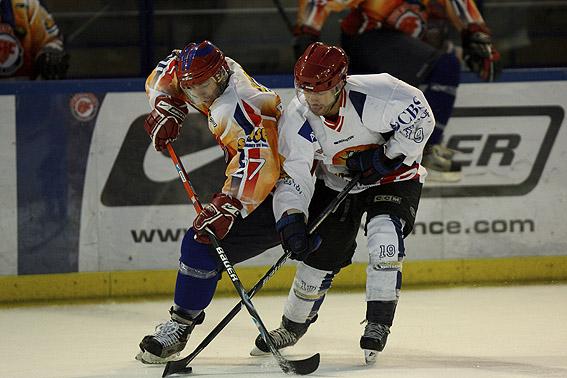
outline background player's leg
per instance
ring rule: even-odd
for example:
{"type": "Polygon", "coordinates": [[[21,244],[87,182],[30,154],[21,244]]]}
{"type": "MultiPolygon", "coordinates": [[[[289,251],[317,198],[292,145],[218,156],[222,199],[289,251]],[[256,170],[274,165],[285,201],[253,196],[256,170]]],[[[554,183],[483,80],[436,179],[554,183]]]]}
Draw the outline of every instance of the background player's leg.
{"type": "Polygon", "coordinates": [[[430,105],[434,115],[436,123],[434,130],[428,141],[424,151],[422,163],[429,171],[428,179],[435,181],[452,182],[459,181],[462,177],[460,165],[452,160],[454,152],[445,147],[441,144],[443,137],[444,130],[451,116],[454,106],[457,90],[460,80],[460,63],[457,57],[452,53],[445,53],[438,58],[426,82],[421,87],[427,100],[430,105]]]}

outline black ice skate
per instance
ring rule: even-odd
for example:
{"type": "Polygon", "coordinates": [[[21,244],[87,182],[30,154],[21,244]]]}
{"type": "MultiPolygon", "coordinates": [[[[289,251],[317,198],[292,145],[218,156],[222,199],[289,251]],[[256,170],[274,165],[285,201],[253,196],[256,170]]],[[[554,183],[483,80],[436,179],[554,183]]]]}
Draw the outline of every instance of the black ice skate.
{"type": "MultiPolygon", "coordinates": [[[[299,339],[305,334],[310,324],[316,320],[317,316],[312,320],[305,323],[297,323],[290,320],[283,316],[280,327],[269,332],[269,334],[273,340],[275,347],[279,350],[296,344],[299,339]]],[[[250,353],[251,356],[261,356],[271,353],[263,338],[259,334],[255,341],[255,346],[250,353]]]]}
{"type": "Polygon", "coordinates": [[[157,326],[155,334],[145,336],[139,344],[141,350],[135,358],[145,364],[162,364],[177,358],[186,345],[188,339],[195,326],[203,322],[205,314],[203,312],[194,319],[175,311],[173,307],[170,309],[171,319],[157,326]]]}
{"type": "Polygon", "coordinates": [[[364,351],[366,364],[370,365],[375,363],[378,352],[382,352],[386,344],[388,335],[390,332],[390,328],[389,326],[376,323],[372,322],[367,322],[364,333],[360,340],[360,346],[364,351]]]}

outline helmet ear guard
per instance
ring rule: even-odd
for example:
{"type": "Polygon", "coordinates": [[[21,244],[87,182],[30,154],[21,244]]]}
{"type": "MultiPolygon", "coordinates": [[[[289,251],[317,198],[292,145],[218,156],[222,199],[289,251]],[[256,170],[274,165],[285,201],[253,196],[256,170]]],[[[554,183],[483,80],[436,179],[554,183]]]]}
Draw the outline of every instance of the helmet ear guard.
{"type": "Polygon", "coordinates": [[[226,62],[224,53],[209,41],[205,40],[198,44],[194,43],[188,44],[181,52],[178,57],[177,72],[181,87],[187,87],[200,84],[213,77],[219,82],[226,76],[224,73],[228,74],[229,70],[228,66],[226,62]]]}
{"type": "Polygon", "coordinates": [[[348,58],[345,52],[340,47],[326,45],[320,42],[315,42],[307,47],[305,51],[295,64],[294,71],[295,86],[299,89],[303,89],[315,92],[325,91],[334,88],[340,83],[346,80],[348,69],[348,58]]]}

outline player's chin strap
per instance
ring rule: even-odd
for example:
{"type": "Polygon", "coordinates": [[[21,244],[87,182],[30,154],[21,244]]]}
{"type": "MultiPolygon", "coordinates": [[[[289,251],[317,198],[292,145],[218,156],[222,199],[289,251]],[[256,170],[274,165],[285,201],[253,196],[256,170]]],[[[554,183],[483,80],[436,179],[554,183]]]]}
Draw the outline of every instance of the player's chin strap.
{"type": "MultiPolygon", "coordinates": [[[[174,374],[191,372],[191,368],[187,366],[190,362],[206,348],[210,343],[240,311],[243,304],[247,305],[243,300],[236,304],[233,308],[189,355],[180,360],[167,362],[162,377],[165,377],[174,374]]],[[[347,195],[357,184],[361,177],[360,174],[354,177],[337,196],[309,225],[309,234],[313,233],[324,220],[340,205],[347,195]]],[[[286,251],[279,259],[264,275],[253,287],[247,294],[249,298],[253,297],[286,261],[291,256],[291,251],[286,251]]],[[[168,149],[171,155],[170,143],[168,144],[168,149]]],[[[303,374],[297,371],[295,373],[303,374]]]]}
{"type": "MultiPolygon", "coordinates": [[[[276,347],[260,317],[251,301],[251,297],[245,290],[237,274],[213,232],[206,228],[205,230],[226,271],[241,299],[241,301],[238,306],[244,305],[248,311],[267,345],[284,373],[294,373],[302,375],[313,373],[318,368],[320,357],[318,353],[306,359],[300,360],[288,360],[284,358],[276,347]]],[[[170,143],[169,142],[166,146],[186,191],[197,212],[201,211],[202,207],[194,191],[190,182],[186,171],[170,143]]],[[[190,371],[185,364],[172,365],[168,363],[165,368],[162,377],[164,377],[170,374],[183,372],[186,373],[190,371]],[[178,371],[172,371],[172,366],[176,366],[178,371]]],[[[286,259],[290,252],[286,252],[286,259]]]]}

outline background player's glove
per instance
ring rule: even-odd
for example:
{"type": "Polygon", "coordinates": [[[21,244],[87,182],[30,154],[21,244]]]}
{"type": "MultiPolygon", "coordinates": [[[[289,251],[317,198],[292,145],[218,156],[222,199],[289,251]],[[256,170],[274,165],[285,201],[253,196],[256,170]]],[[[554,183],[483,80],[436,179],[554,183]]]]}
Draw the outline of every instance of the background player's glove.
{"type": "Polygon", "coordinates": [[[312,28],[305,26],[295,26],[294,34],[293,47],[296,60],[301,56],[308,46],[315,42],[319,41],[320,32],[312,28]]]}
{"type": "Polygon", "coordinates": [[[415,38],[422,38],[422,37],[426,30],[427,20],[426,8],[422,1],[418,0],[405,0],[393,9],[384,22],[390,28],[398,30],[415,38]]]}
{"type": "Polygon", "coordinates": [[[157,97],[155,101],[155,108],[147,117],[144,124],[144,128],[152,140],[154,148],[158,151],[165,149],[167,143],[172,142],[178,137],[183,122],[188,113],[188,107],[186,103],[179,99],[163,95],[157,97]]]}
{"type": "Polygon", "coordinates": [[[290,258],[295,260],[302,261],[312,252],[319,248],[322,241],[319,235],[313,235],[309,236],[307,226],[305,222],[304,215],[301,213],[294,213],[296,214],[284,215],[276,224],[276,230],[279,232],[282,243],[282,247],[287,251],[291,251],[290,258]]]}
{"type": "Polygon", "coordinates": [[[374,184],[383,177],[387,175],[401,166],[405,157],[402,155],[394,159],[390,159],[384,154],[383,147],[357,152],[348,157],[346,161],[347,168],[355,175],[362,172],[360,183],[364,185],[374,184]]]}
{"type": "Polygon", "coordinates": [[[206,234],[205,229],[208,228],[219,239],[223,239],[228,233],[237,217],[238,217],[243,206],[239,200],[231,197],[223,193],[217,193],[213,195],[211,203],[205,206],[195,219],[193,225],[197,235],[195,239],[202,243],[210,243],[209,237],[206,234]]]}
{"type": "Polygon", "coordinates": [[[493,47],[489,29],[485,25],[470,23],[462,32],[462,36],[463,58],[470,70],[478,74],[483,81],[494,81],[501,72],[500,53],[493,47]]]}
{"type": "Polygon", "coordinates": [[[35,65],[36,71],[41,78],[47,80],[65,79],[67,71],[69,67],[69,56],[63,49],[52,46],[45,46],[36,57],[35,65]]]}

